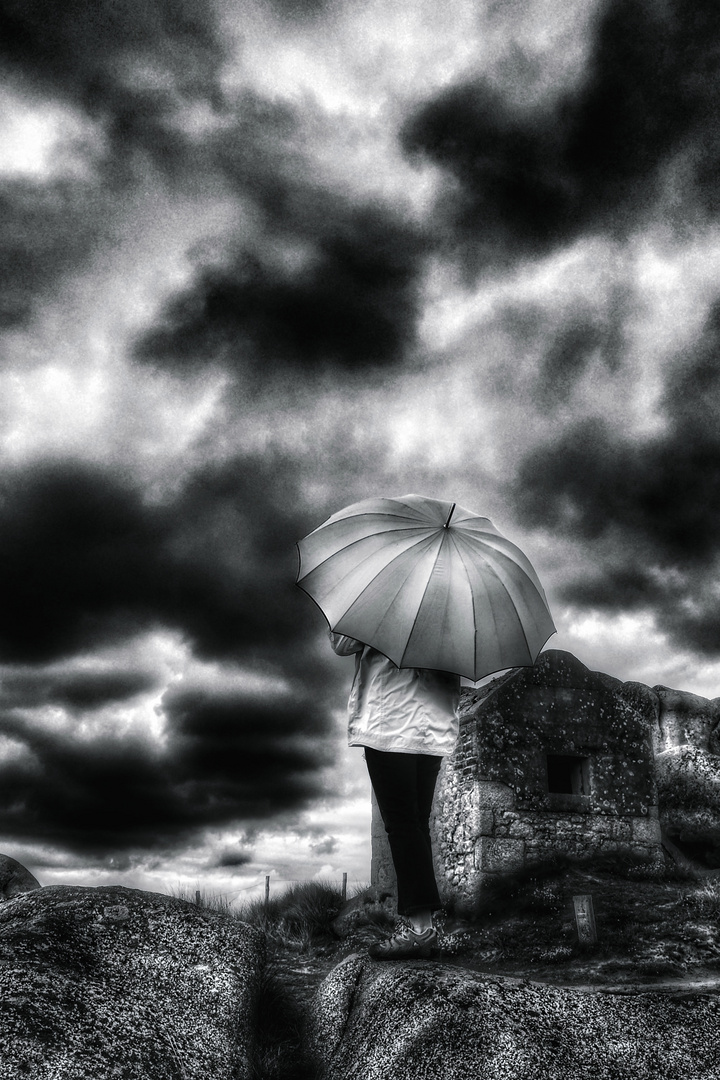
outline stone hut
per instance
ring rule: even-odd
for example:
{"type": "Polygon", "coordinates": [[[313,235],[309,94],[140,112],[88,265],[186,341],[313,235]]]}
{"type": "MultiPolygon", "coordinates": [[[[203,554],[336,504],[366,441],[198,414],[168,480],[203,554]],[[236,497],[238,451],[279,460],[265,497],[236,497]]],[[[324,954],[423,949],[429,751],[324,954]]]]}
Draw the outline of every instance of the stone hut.
{"type": "MultiPolygon", "coordinates": [[[[437,787],[432,826],[439,890],[471,904],[487,881],[560,853],[576,858],[598,853],[622,852],[649,863],[663,862],[654,764],[656,727],[650,689],[637,683],[625,683],[589,669],[569,653],[551,649],[540,656],[535,666],[513,669],[477,690],[464,690],[458,744],[454,755],[443,763],[437,787]]],[[[391,890],[395,882],[388,845],[377,806],[373,806],[372,882],[391,890]]]]}

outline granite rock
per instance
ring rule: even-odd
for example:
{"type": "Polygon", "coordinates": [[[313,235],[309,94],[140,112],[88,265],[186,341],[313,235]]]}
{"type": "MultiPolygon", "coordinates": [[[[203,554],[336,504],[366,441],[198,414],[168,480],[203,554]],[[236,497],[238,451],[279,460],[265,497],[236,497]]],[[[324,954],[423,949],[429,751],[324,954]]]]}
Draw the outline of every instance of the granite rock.
{"type": "Polygon", "coordinates": [[[669,996],[658,991],[626,996],[577,990],[502,977],[496,977],[431,962],[380,963],[353,954],[335,968],[319,988],[314,1005],[314,1042],[320,1075],[335,1080],[525,1080],[710,1080],[720,1074],[720,1042],[716,1036],[720,1019],[720,999],[717,995],[669,996]]]}
{"type": "Polygon", "coordinates": [[[20,862],[6,855],[0,855],[0,900],[6,900],[23,893],[29,892],[41,888],[40,884],[31,872],[24,867],[20,862]]]}
{"type": "Polygon", "coordinates": [[[263,936],[243,923],[168,896],[120,887],[52,886],[21,895],[0,906],[0,1003],[3,1019],[0,1037],[4,1080],[205,1080],[241,1080],[250,1074],[255,988],[264,964],[263,936]]]}
{"type": "Polygon", "coordinates": [[[661,685],[654,687],[659,703],[658,721],[660,740],[660,751],[686,744],[714,754],[720,753],[720,699],[707,699],[691,693],[673,689],[661,685]]]}

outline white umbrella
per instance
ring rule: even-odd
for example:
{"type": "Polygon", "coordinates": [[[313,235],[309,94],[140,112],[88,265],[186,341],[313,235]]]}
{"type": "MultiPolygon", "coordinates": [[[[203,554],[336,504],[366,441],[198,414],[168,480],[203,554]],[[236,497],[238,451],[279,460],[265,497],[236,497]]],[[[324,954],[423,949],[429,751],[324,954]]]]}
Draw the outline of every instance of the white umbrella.
{"type": "Polygon", "coordinates": [[[398,667],[418,667],[450,671],[475,681],[497,670],[531,664],[555,628],[541,584],[526,555],[496,530],[490,521],[452,503],[413,495],[365,500],[341,510],[299,542],[300,564],[297,583],[320,606],[332,630],[361,640],[389,657],[398,667]]]}

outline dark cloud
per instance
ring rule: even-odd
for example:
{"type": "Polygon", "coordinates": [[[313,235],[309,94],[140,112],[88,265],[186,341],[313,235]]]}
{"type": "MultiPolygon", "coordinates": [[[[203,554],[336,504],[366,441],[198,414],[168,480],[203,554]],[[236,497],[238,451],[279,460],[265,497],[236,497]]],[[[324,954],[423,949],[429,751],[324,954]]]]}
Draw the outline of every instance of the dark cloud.
{"type": "Polygon", "coordinates": [[[589,310],[576,312],[575,316],[550,334],[550,340],[545,350],[539,375],[539,389],[542,400],[547,404],[561,403],[567,400],[576,381],[593,362],[599,360],[610,372],[619,368],[624,342],[621,320],[616,318],[606,319],[589,310]]]}
{"type": "MultiPolygon", "coordinates": [[[[221,362],[232,368],[281,363],[310,367],[384,365],[398,361],[414,336],[424,239],[393,211],[378,204],[356,205],[317,180],[306,150],[311,137],[297,108],[272,102],[249,90],[231,91],[221,87],[220,75],[226,48],[213,3],[188,0],[103,0],[55,5],[51,13],[41,1],[0,0],[0,63],[19,83],[19,90],[66,101],[94,119],[100,135],[91,165],[99,189],[111,194],[148,179],[147,162],[153,162],[165,178],[195,195],[201,185],[229,192],[258,225],[258,242],[249,244],[245,235],[219,263],[198,265],[194,283],[172,300],[137,348],[138,357],[182,371],[203,364],[221,362]]],[[[19,266],[10,242],[6,261],[21,296],[6,292],[7,321],[26,321],[43,283],[75,266],[84,250],[85,221],[54,216],[43,240],[31,219],[21,231],[25,267],[19,266]]],[[[323,3],[278,1],[279,10],[292,19],[320,14],[323,3]]],[[[40,215],[52,192],[38,192],[26,215],[40,215]]]]}
{"type": "Polygon", "coordinates": [[[315,17],[331,7],[332,0],[268,0],[269,5],[280,14],[291,19],[305,19],[315,17]]]}
{"type": "Polygon", "coordinates": [[[331,745],[329,716],[316,702],[296,695],[250,694],[237,690],[201,689],[182,686],[168,690],[163,701],[168,730],[162,743],[127,735],[75,736],[23,722],[10,714],[0,717],[0,733],[25,752],[8,755],[0,763],[0,832],[14,842],[45,842],[81,854],[96,856],[164,849],[195,837],[206,828],[228,826],[241,820],[267,820],[287,810],[298,810],[323,792],[320,770],[328,763],[331,745]]]}
{"type": "Polygon", "coordinates": [[[0,182],[0,329],[16,328],[27,323],[39,298],[47,293],[65,275],[83,264],[106,233],[101,202],[97,191],[88,183],[68,180],[45,184],[24,180],[6,180],[0,182]]]}
{"type": "Polygon", "coordinates": [[[98,467],[51,464],[33,466],[6,473],[0,481],[0,575],[6,600],[0,619],[0,648],[3,659],[14,661],[39,661],[67,655],[125,634],[150,621],[154,599],[157,604],[157,575],[161,570],[159,551],[164,530],[158,516],[145,508],[137,490],[98,467]]]}
{"type": "Polygon", "coordinates": [[[202,142],[202,158],[205,166],[226,180],[231,190],[242,197],[250,196],[266,220],[272,225],[283,227],[311,219],[320,201],[317,182],[312,180],[303,148],[304,135],[301,115],[298,108],[286,102],[267,99],[251,89],[244,89],[233,96],[225,96],[225,123],[215,131],[208,132],[202,142]]]}
{"type": "Polygon", "coordinates": [[[238,868],[246,865],[252,862],[253,857],[252,853],[240,850],[225,850],[213,865],[213,867],[224,868],[238,868]]]}
{"type": "Polygon", "coordinates": [[[519,112],[496,91],[482,83],[452,87],[421,108],[406,124],[401,136],[404,149],[411,154],[425,156],[448,172],[453,181],[442,193],[436,211],[453,227],[456,242],[470,242],[479,249],[482,261],[505,258],[508,252],[544,250],[561,242],[570,231],[575,199],[572,183],[561,167],[562,142],[551,115],[529,115],[519,112]]]}
{"type": "Polygon", "coordinates": [[[666,421],[662,432],[647,439],[634,438],[604,419],[592,419],[573,424],[554,443],[534,448],[519,471],[515,490],[520,514],[525,522],[589,544],[590,567],[563,588],[564,598],[585,605],[615,609],[645,608],[658,612],[660,624],[678,641],[714,654],[720,652],[720,613],[711,583],[715,580],[720,530],[720,304],[711,313],[698,343],[677,359],[667,379],[661,409],[666,421]]]}
{"type": "Polygon", "coordinates": [[[613,290],[609,297],[597,295],[594,303],[570,301],[561,306],[555,302],[551,310],[532,304],[509,304],[501,313],[500,318],[503,330],[507,331],[535,370],[535,387],[538,400],[546,410],[566,405],[583,374],[598,367],[614,373],[621,365],[626,346],[624,329],[628,306],[627,297],[618,295],[613,290]]]}
{"type": "Polygon", "coordinates": [[[83,266],[107,231],[105,222],[112,219],[114,204],[124,185],[137,178],[138,169],[150,159],[168,174],[181,176],[197,170],[197,149],[186,130],[182,111],[219,107],[217,80],[223,52],[211,3],[188,0],[77,0],[49,4],[42,0],[0,0],[0,73],[14,93],[26,100],[59,102],[79,110],[94,121],[95,132],[89,132],[84,147],[78,143],[76,156],[85,160],[85,177],[55,181],[3,181],[0,187],[0,328],[22,326],[30,320],[36,305],[59,280],[83,266]]]}
{"type": "Polygon", "coordinates": [[[302,207],[284,208],[282,245],[303,244],[305,254],[295,261],[272,249],[240,252],[223,265],[199,268],[192,286],[170,302],[158,323],[139,343],[135,355],[183,371],[216,361],[242,372],[260,364],[262,370],[287,365],[307,370],[335,366],[347,371],[397,363],[413,339],[419,304],[419,280],[423,242],[417,232],[381,206],[353,206],[326,191],[315,191],[316,209],[306,218],[302,207]]]}
{"type": "Polygon", "coordinates": [[[682,157],[684,213],[689,199],[710,213],[718,211],[720,144],[716,121],[720,97],[715,60],[720,41],[720,10],[712,0],[689,5],[678,0],[610,0],[600,10],[583,82],[553,101],[529,107],[516,105],[482,81],[448,88],[418,109],[404,127],[401,140],[406,151],[429,159],[444,170],[449,180],[437,209],[451,227],[454,243],[465,247],[476,262],[495,262],[525,254],[542,253],[587,231],[601,231],[621,236],[655,205],[669,164],[682,157]]]}
{"type": "Polygon", "coordinates": [[[331,760],[330,721],[326,710],[314,700],[298,698],[289,695],[276,698],[255,696],[244,699],[235,693],[179,687],[168,690],[164,699],[164,710],[170,722],[175,756],[184,771],[183,790],[195,806],[199,821],[229,820],[228,811],[236,818],[269,818],[285,810],[294,809],[320,794],[318,771],[331,760]]]}
{"type": "Polygon", "coordinates": [[[64,670],[30,667],[17,669],[10,668],[0,669],[0,709],[26,709],[51,705],[75,712],[82,712],[108,704],[127,701],[138,695],[161,686],[158,673],[130,668],[124,670],[113,665],[104,669],[99,667],[89,670],[68,668],[64,670]]]}
{"type": "Polygon", "coordinates": [[[134,484],[101,467],[64,463],[35,465],[7,472],[0,481],[0,580],[4,600],[0,614],[0,660],[39,663],[97,647],[101,643],[127,639],[145,629],[162,625],[184,631],[200,656],[241,657],[247,662],[299,665],[318,622],[311,605],[303,604],[294,584],[297,565],[295,542],[313,526],[303,511],[297,485],[297,470],[292,461],[266,455],[233,460],[198,472],[176,496],[161,505],[147,503],[134,484]]]}
{"type": "Polygon", "coordinates": [[[338,672],[313,654],[321,618],[294,585],[297,563],[295,541],[316,523],[305,520],[294,463],[267,455],[230,460],[219,467],[204,467],[163,502],[149,502],[131,480],[102,467],[57,462],[7,471],[0,486],[0,586],[4,599],[0,621],[0,654],[5,662],[0,697],[0,733],[7,749],[0,763],[0,832],[15,843],[49,843],[87,858],[128,857],[128,853],[167,850],[212,827],[269,820],[300,809],[326,791],[324,773],[334,747],[333,722],[323,701],[338,672]],[[93,710],[109,702],[120,702],[158,686],[160,677],[141,662],[112,668],[97,660],[89,671],[69,657],[91,653],[100,643],[125,640],[156,626],[179,630],[199,656],[226,660],[225,675],[206,687],[183,681],[166,691],[162,703],[167,733],[159,740],[94,724],[93,710]],[[228,687],[233,662],[267,678],[267,692],[244,690],[240,677],[228,687]],[[66,713],[63,725],[48,724],[47,705],[66,713]]]}
{"type": "MultiPolygon", "coordinates": [[[[213,9],[206,0],[146,0],[85,0],[49,5],[42,0],[2,0],[0,7],[0,66],[25,89],[70,102],[101,122],[110,141],[116,148],[138,147],[168,165],[176,151],[178,132],[173,130],[173,115],[183,103],[212,99],[223,51],[213,9]]],[[[112,155],[116,165],[120,155],[112,155]]]]}

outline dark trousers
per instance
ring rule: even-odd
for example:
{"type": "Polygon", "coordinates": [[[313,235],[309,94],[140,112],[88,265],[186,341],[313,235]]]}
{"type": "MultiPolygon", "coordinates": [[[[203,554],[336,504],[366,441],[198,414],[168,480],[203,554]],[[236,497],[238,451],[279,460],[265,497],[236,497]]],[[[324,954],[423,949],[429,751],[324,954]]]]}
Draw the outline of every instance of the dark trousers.
{"type": "Polygon", "coordinates": [[[435,910],[441,907],[434,872],[429,827],[429,820],[437,777],[442,758],[437,756],[380,751],[365,747],[365,760],[388,838],[397,879],[398,897],[398,914],[403,915],[426,909],[435,910]]]}

